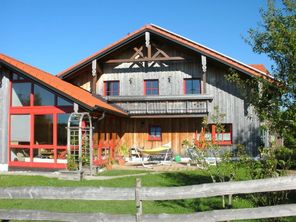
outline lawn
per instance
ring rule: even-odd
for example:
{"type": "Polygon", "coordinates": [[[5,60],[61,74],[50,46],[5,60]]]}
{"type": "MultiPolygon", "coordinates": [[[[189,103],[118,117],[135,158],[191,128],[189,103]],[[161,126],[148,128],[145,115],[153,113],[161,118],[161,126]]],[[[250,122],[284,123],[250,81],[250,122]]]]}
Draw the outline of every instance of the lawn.
{"type": "MultiPolygon", "coordinates": [[[[0,187],[19,186],[88,186],[97,187],[101,186],[110,187],[134,187],[135,183],[136,177],[140,177],[142,181],[142,186],[156,186],[160,187],[167,186],[180,186],[198,184],[211,182],[210,177],[203,172],[195,170],[196,171],[188,171],[174,172],[155,174],[148,174],[141,176],[136,176],[105,180],[95,180],[89,181],[85,180],[81,181],[66,181],[39,176],[14,176],[0,175],[0,187]]],[[[97,212],[119,214],[134,214],[136,210],[134,201],[100,201],[46,200],[0,200],[0,208],[29,209],[47,210],[51,211],[66,212],[97,212]]],[[[143,201],[143,210],[145,214],[154,214],[165,213],[174,214],[191,213],[199,211],[203,211],[221,208],[221,197],[215,197],[211,198],[204,198],[184,200],[166,201],[143,201]]],[[[253,207],[252,203],[247,197],[241,196],[234,196],[233,205],[234,208],[240,208],[253,207]]],[[[105,176],[133,174],[134,172],[127,172],[113,171],[104,173],[105,176]]],[[[136,173],[144,173],[138,171],[136,173]]]]}

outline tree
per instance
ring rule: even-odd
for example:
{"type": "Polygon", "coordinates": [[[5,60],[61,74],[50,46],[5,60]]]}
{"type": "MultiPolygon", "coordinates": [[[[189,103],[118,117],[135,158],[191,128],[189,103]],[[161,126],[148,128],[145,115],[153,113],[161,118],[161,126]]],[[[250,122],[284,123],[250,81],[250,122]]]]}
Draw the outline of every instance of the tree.
{"type": "Polygon", "coordinates": [[[296,150],[296,60],[296,0],[281,0],[282,5],[276,8],[274,0],[268,0],[268,6],[267,10],[261,10],[262,24],[255,29],[248,29],[249,36],[246,40],[252,47],[254,52],[261,54],[262,53],[266,54],[276,64],[271,68],[273,79],[269,78],[243,79],[236,73],[232,72],[227,78],[232,82],[236,82],[239,87],[245,90],[252,88],[258,90],[247,91],[250,104],[254,106],[261,120],[267,123],[269,128],[277,132],[285,138],[285,145],[296,150]]]}

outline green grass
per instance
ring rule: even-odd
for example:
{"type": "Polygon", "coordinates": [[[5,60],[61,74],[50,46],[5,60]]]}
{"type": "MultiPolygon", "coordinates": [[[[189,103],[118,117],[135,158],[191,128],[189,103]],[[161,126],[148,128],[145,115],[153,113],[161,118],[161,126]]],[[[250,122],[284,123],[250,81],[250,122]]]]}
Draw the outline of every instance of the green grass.
{"type": "Polygon", "coordinates": [[[151,171],[145,170],[106,170],[108,171],[104,171],[100,173],[98,173],[98,176],[114,176],[129,175],[140,174],[147,173],[147,174],[151,173],[151,171]]]}
{"type": "MultiPolygon", "coordinates": [[[[198,184],[212,182],[208,175],[201,171],[183,171],[179,172],[172,172],[156,174],[149,174],[141,176],[129,177],[108,180],[78,181],[65,181],[54,178],[48,178],[40,176],[12,176],[0,175],[0,187],[23,186],[68,186],[72,187],[87,186],[97,187],[101,186],[110,187],[134,187],[136,178],[140,177],[142,181],[142,186],[164,187],[175,186],[180,186],[198,184]]],[[[86,201],[64,200],[0,200],[0,208],[13,209],[29,209],[44,210],[62,212],[98,212],[114,214],[134,214],[136,210],[134,201],[86,201]]],[[[216,209],[221,209],[221,197],[215,197],[211,198],[203,198],[183,200],[167,201],[143,201],[143,210],[145,214],[158,214],[162,213],[177,214],[193,213],[199,211],[204,211],[216,209]]],[[[254,207],[253,204],[247,196],[234,196],[233,201],[233,208],[245,208],[254,207]]],[[[123,175],[136,173],[135,171],[125,172],[121,172],[117,170],[113,173],[108,171],[105,175],[123,175]]],[[[291,198],[293,203],[295,199],[291,198]]]]}
{"type": "MultiPolygon", "coordinates": [[[[59,180],[55,178],[50,178],[39,176],[12,176],[0,175],[0,187],[23,186],[71,186],[69,187],[78,186],[90,186],[97,187],[101,186],[108,187],[134,187],[135,183],[136,177],[127,177],[114,179],[104,180],[96,180],[90,181],[86,180],[80,181],[69,181],[59,180]]],[[[136,176],[141,178],[143,186],[179,186],[186,185],[199,184],[207,182],[211,182],[210,178],[201,171],[184,171],[182,172],[173,172],[157,174],[149,174],[142,176],[136,176]]]]}

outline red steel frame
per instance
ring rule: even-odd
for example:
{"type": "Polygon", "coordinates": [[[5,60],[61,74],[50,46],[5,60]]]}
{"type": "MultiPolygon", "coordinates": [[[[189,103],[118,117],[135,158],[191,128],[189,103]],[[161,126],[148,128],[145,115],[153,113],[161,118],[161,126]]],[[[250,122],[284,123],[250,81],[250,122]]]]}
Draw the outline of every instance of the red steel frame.
{"type": "MultiPolygon", "coordinates": [[[[34,97],[33,88],[34,82],[29,80],[13,80],[13,83],[22,82],[27,82],[31,83],[30,106],[22,107],[12,107],[12,77],[11,75],[10,87],[9,85],[10,91],[10,99],[9,118],[8,141],[9,141],[8,146],[8,151],[9,166],[14,167],[24,167],[43,168],[62,169],[66,168],[66,164],[61,163],[57,163],[57,150],[66,150],[68,146],[57,146],[57,132],[58,114],[64,114],[69,113],[73,111],[73,106],[34,106],[34,97]],[[26,115],[30,115],[30,145],[11,145],[11,115],[15,115],[19,115],[21,114],[26,115]],[[34,144],[34,119],[35,115],[46,115],[44,114],[53,115],[53,144],[44,145],[40,145],[34,144]],[[33,162],[33,149],[52,149],[54,152],[54,163],[43,163],[33,162]],[[11,149],[16,149],[19,148],[29,148],[30,152],[30,162],[11,161],[11,149]]],[[[53,91],[47,90],[55,95],[55,104],[57,104],[57,96],[53,91]]]]}
{"type": "Polygon", "coordinates": [[[222,138],[224,137],[223,134],[228,133],[230,133],[230,142],[229,140],[225,141],[224,140],[220,141],[216,141],[216,125],[214,124],[210,124],[210,128],[211,132],[212,142],[213,144],[224,145],[232,145],[233,135],[233,133],[232,124],[221,124],[224,125],[228,125],[232,126],[230,128],[230,132],[222,132],[218,134],[222,134],[222,138]]]}

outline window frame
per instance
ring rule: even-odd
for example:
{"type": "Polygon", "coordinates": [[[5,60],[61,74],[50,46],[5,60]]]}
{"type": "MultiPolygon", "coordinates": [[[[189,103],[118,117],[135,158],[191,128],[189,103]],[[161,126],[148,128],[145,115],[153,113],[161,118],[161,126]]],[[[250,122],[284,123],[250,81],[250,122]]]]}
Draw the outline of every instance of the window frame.
{"type": "MultiPolygon", "coordinates": [[[[218,134],[216,131],[216,124],[208,124],[208,126],[205,133],[206,134],[210,134],[211,138],[210,139],[206,139],[207,142],[212,142],[210,143],[224,146],[223,145],[227,146],[228,145],[233,145],[233,124],[231,123],[223,123],[220,125],[229,126],[230,126],[230,131],[228,132],[224,132],[218,133],[221,134],[222,134],[222,139],[224,136],[224,134],[230,134],[230,140],[224,140],[220,141],[216,139],[216,135],[218,135],[218,134]]],[[[197,133],[196,138],[199,139],[200,133],[197,133]]],[[[205,134],[205,139],[207,137],[205,134]]]]}
{"type": "Polygon", "coordinates": [[[145,79],[144,82],[144,95],[147,96],[158,96],[159,94],[159,79],[145,79]],[[152,82],[154,81],[157,81],[157,88],[155,88],[147,87],[147,83],[152,82]],[[147,90],[149,90],[153,92],[153,90],[154,90],[157,89],[157,94],[147,94],[147,90]]]}
{"type": "Polygon", "coordinates": [[[184,78],[183,81],[183,91],[184,95],[198,95],[202,94],[202,88],[201,79],[199,78],[184,78]],[[199,82],[199,93],[187,93],[187,90],[186,85],[187,87],[186,81],[192,81],[194,80],[198,80],[199,82]]]}
{"type": "Polygon", "coordinates": [[[13,78],[11,72],[10,79],[9,87],[10,93],[10,100],[8,130],[8,163],[9,167],[23,167],[42,168],[61,169],[65,168],[66,164],[61,162],[58,158],[58,150],[67,152],[67,145],[58,145],[57,140],[57,134],[58,114],[67,114],[73,112],[73,102],[69,99],[58,93],[51,90],[35,81],[20,74],[16,73],[14,74],[21,76],[22,79],[15,77],[13,78]],[[12,128],[11,123],[11,115],[29,115],[30,121],[29,129],[30,133],[30,143],[26,145],[13,144],[11,136],[11,132],[12,128]],[[52,115],[53,121],[53,144],[35,144],[34,129],[35,115],[52,115]],[[31,83],[30,102],[30,106],[12,106],[12,83],[19,83],[24,82],[31,83]],[[54,105],[48,106],[34,106],[34,85],[38,85],[38,86],[43,88],[54,94],[55,101],[54,105]],[[52,162],[38,162],[34,161],[34,151],[39,150],[45,150],[43,149],[50,150],[53,152],[52,162]],[[29,149],[29,162],[19,161],[14,161],[13,159],[12,152],[19,149],[20,151],[23,149],[29,149]],[[70,103],[69,105],[57,105],[58,97],[62,98],[70,103]]]}
{"type": "Polygon", "coordinates": [[[118,80],[107,80],[105,81],[104,82],[104,96],[119,96],[120,94],[120,81],[118,80]],[[113,92],[114,92],[113,87],[112,85],[112,90],[108,91],[113,93],[109,95],[107,95],[107,84],[111,83],[110,84],[114,83],[118,83],[118,95],[114,95],[113,92]]]}
{"type": "MultiPolygon", "coordinates": [[[[149,129],[148,134],[148,141],[162,141],[162,129],[160,125],[150,125],[148,131],[149,129]],[[160,136],[159,137],[151,134],[152,131],[150,131],[154,128],[159,128],[160,134],[160,136]]],[[[157,131],[158,130],[154,130],[154,135],[157,131]]]]}

